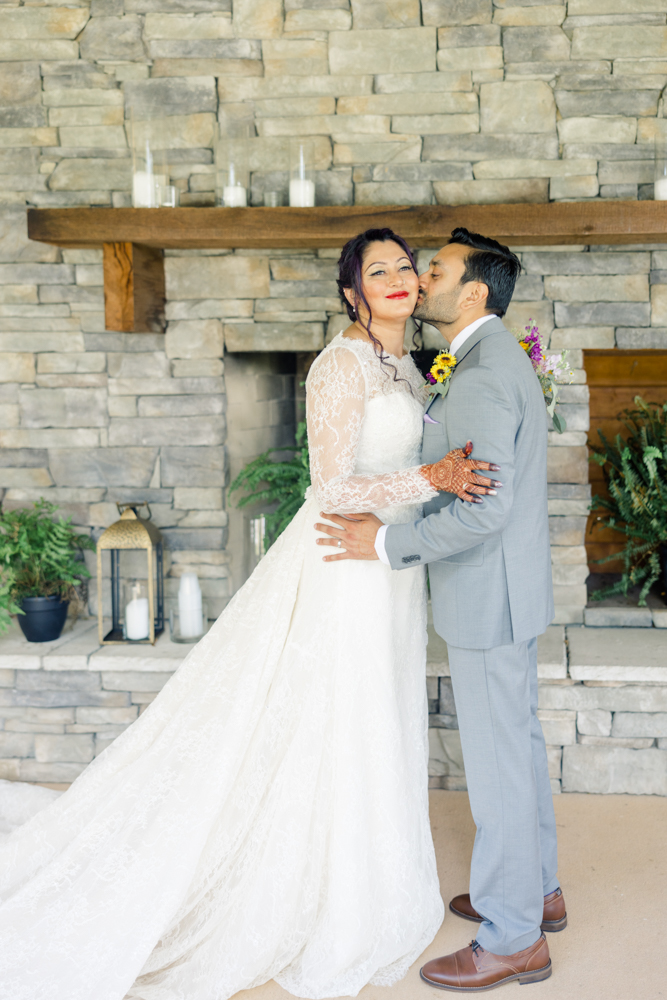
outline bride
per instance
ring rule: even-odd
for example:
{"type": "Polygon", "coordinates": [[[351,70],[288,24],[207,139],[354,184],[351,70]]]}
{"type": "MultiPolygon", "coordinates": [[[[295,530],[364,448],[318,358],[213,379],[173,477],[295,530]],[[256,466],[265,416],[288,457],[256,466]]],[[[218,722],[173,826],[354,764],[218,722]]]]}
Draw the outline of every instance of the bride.
{"type": "MultiPolygon", "coordinates": [[[[307,413],[313,485],[297,515],[223,613],[144,714],[86,769],[72,787],[0,843],[0,999],[14,1000],[221,1000],[273,978],[296,997],[318,998],[357,994],[365,984],[390,985],[400,979],[433,938],[443,918],[428,816],[425,672],[426,596],[423,567],[395,574],[381,562],[323,561],[313,526],[320,511],[348,513],[373,510],[387,523],[413,520],[441,482],[463,482],[473,468],[489,468],[454,451],[435,466],[419,467],[425,393],[411,357],[402,350],[404,327],[418,296],[418,278],[409,246],[389,230],[370,230],[346,244],[339,263],[339,284],[353,324],[317,357],[307,380],[307,413]]],[[[487,492],[482,478],[460,496],[487,492]]]]}

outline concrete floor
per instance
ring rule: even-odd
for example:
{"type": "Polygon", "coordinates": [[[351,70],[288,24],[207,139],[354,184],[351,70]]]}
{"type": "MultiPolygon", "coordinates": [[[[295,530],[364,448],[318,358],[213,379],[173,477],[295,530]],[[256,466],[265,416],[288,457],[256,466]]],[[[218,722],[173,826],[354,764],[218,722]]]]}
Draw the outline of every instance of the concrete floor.
{"type": "MultiPolygon", "coordinates": [[[[517,982],[501,987],[498,995],[509,1000],[513,997],[529,1000],[533,995],[540,1000],[656,1000],[667,997],[667,977],[664,960],[667,934],[667,798],[651,796],[563,794],[554,798],[559,834],[560,879],[566,897],[569,925],[563,932],[547,935],[554,969],[551,978],[524,991],[517,982]]],[[[431,814],[443,897],[447,903],[453,895],[466,890],[474,830],[466,792],[432,791],[431,814]]],[[[464,947],[474,935],[475,925],[448,913],[435,940],[403,981],[391,988],[367,986],[359,995],[362,1000],[438,1000],[452,994],[428,987],[419,979],[419,968],[426,960],[464,947]]],[[[290,995],[273,982],[237,995],[240,1000],[290,1000],[290,995]]]]}

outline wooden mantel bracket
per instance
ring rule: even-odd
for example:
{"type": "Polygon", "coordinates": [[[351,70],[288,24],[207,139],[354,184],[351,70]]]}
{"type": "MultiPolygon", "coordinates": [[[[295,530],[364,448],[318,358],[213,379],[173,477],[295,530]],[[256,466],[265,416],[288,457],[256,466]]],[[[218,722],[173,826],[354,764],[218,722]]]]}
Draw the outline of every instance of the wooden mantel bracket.
{"type": "Polygon", "coordinates": [[[163,330],[164,280],[162,252],[163,248],[296,249],[341,247],[350,237],[369,228],[391,227],[415,247],[439,247],[445,243],[452,229],[461,225],[513,246],[592,244],[644,244],[667,243],[667,201],[625,201],[599,200],[529,204],[446,206],[442,205],[397,206],[320,206],[313,208],[162,208],[158,209],[108,208],[28,209],[28,234],[31,239],[70,248],[103,247],[107,330],[143,332],[163,330]]]}
{"type": "Polygon", "coordinates": [[[141,244],[129,242],[103,242],[103,264],[105,311],[105,326],[107,330],[125,332],[162,332],[164,328],[165,284],[163,252],[159,249],[141,244]]]}

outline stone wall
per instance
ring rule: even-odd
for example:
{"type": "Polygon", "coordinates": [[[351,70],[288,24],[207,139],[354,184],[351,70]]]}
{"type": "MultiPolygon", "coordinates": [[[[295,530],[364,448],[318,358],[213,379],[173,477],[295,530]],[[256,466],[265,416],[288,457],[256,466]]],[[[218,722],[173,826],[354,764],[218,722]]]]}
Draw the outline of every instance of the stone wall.
{"type": "MultiPolygon", "coordinates": [[[[551,626],[538,640],[539,715],[546,743],[552,792],[580,792],[610,794],[667,794],[667,672],[664,635],[656,630],[589,628],[573,625],[566,627],[551,626]]],[[[428,781],[433,788],[466,789],[466,782],[445,643],[429,627],[428,675],[430,756],[428,781]]]]}
{"type": "MultiPolygon", "coordinates": [[[[451,203],[652,197],[652,143],[667,78],[667,1],[659,0],[339,0],[136,0],[75,1],[65,6],[4,3],[0,12],[0,496],[8,507],[45,495],[59,503],[82,529],[97,532],[115,517],[115,500],[149,499],[170,550],[168,594],[185,566],[197,570],[214,614],[244,576],[239,542],[230,543],[225,483],[246,457],[289,438],[293,424],[280,352],[316,352],[343,322],[334,282],[336,251],[167,252],[167,326],[165,334],[121,335],[104,331],[100,256],[96,251],[57,250],[25,239],[25,206],[122,205],[130,204],[129,122],[170,115],[171,176],[185,206],[213,203],[213,134],[217,114],[252,112],[256,133],[252,156],[252,201],[260,205],[265,189],[286,191],[289,137],[305,134],[315,138],[318,200],[332,204],[451,203]],[[251,389],[246,407],[223,370],[226,362],[251,389]]],[[[667,347],[667,253],[659,248],[519,248],[525,268],[508,320],[520,326],[532,316],[555,347],[569,348],[574,382],[563,391],[569,433],[551,438],[550,505],[558,623],[582,621],[586,571],[583,535],[588,495],[586,459],[587,399],[582,347],[667,347]]]]}
{"type": "MultiPolygon", "coordinates": [[[[663,634],[654,629],[595,629],[576,626],[553,626],[538,640],[539,714],[545,735],[553,791],[667,795],[667,676],[663,634]]],[[[46,782],[64,788],[135,719],[153,699],[192,647],[171,643],[164,634],[153,647],[98,646],[96,622],[80,620],[72,628],[70,624],[58,641],[38,645],[26,643],[15,624],[9,635],[0,639],[0,779],[46,782]]],[[[427,673],[430,754],[429,781],[433,788],[466,789],[465,776],[445,643],[430,628],[427,673]]]]}
{"type": "MultiPolygon", "coordinates": [[[[284,0],[93,0],[91,5],[74,1],[66,6],[3,3],[0,18],[0,440],[3,451],[0,487],[9,506],[43,495],[61,503],[80,527],[98,530],[115,516],[114,501],[147,497],[171,548],[171,579],[187,564],[203,575],[214,612],[243,578],[239,551],[231,587],[228,563],[217,562],[229,539],[224,493],[226,428],[223,353],[259,353],[257,378],[277,351],[316,351],[342,322],[333,279],[336,252],[167,253],[167,334],[122,335],[104,332],[100,254],[26,243],[24,206],[130,205],[129,122],[168,114],[172,182],[179,187],[183,206],[213,203],[213,134],[217,114],[251,113],[255,126],[251,166],[253,203],[261,204],[265,189],[286,191],[289,136],[308,135],[315,141],[318,200],[332,204],[451,203],[652,197],[652,141],[667,79],[667,3],[663,0],[568,0],[284,0]]],[[[509,318],[520,326],[532,315],[555,347],[568,347],[576,381],[563,392],[569,432],[552,440],[550,498],[558,622],[580,621],[585,600],[583,532],[588,492],[584,445],[588,403],[580,349],[587,347],[658,347],[667,345],[666,252],[653,248],[523,248],[524,271],[509,318]]],[[[281,366],[277,361],[274,406],[261,396],[235,422],[270,421],[233,458],[238,466],[257,450],[290,437],[281,366]]]]}
{"type": "MultiPolygon", "coordinates": [[[[241,517],[226,503],[224,485],[248,459],[264,449],[289,445],[294,429],[293,382],[288,352],[315,352],[348,321],[335,294],[335,251],[167,252],[167,334],[117,334],[104,331],[102,277],[98,251],[56,250],[19,240],[22,209],[5,210],[5,244],[15,253],[63,259],[0,265],[0,297],[13,298],[16,288],[33,303],[0,305],[0,379],[1,457],[0,480],[8,508],[47,495],[80,525],[98,532],[116,517],[115,501],[149,500],[170,552],[168,594],[173,594],[181,571],[194,568],[202,578],[211,612],[217,614],[244,577],[241,517]],[[239,527],[227,556],[229,515],[239,527]],[[235,373],[224,385],[224,364],[235,373]]],[[[585,602],[586,556],[583,545],[589,496],[587,455],[588,399],[582,348],[661,346],[667,336],[662,313],[663,250],[577,246],[565,250],[517,248],[524,267],[506,322],[521,327],[532,317],[555,348],[567,348],[572,373],[561,394],[568,432],[549,436],[549,502],[557,623],[581,622],[585,602]]],[[[91,582],[91,612],[96,612],[95,581],[91,582]]],[[[424,267],[433,251],[421,251],[417,256],[424,267]]],[[[427,343],[437,344],[435,331],[427,332],[427,343]]]]}

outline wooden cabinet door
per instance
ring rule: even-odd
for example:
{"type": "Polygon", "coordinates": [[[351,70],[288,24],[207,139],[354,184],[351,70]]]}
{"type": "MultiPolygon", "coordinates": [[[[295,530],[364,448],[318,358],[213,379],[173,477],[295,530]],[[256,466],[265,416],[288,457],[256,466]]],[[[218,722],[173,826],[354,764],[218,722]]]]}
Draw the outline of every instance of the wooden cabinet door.
{"type": "MultiPolygon", "coordinates": [[[[634,397],[640,395],[646,402],[662,404],[667,401],[667,351],[655,350],[610,350],[584,350],[584,364],[590,390],[590,430],[588,436],[589,444],[600,445],[598,429],[612,442],[619,433],[624,438],[626,431],[618,414],[625,408],[635,408],[634,397]]],[[[623,550],[624,537],[614,530],[606,528],[593,528],[598,514],[590,513],[587,526],[586,545],[590,571],[594,573],[623,571],[621,561],[611,561],[600,566],[592,561],[623,550]]],[[[593,494],[606,495],[603,471],[595,462],[590,462],[589,478],[593,494]]]]}

